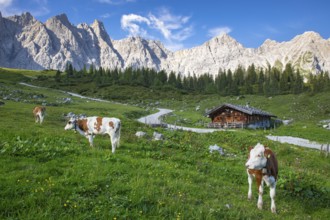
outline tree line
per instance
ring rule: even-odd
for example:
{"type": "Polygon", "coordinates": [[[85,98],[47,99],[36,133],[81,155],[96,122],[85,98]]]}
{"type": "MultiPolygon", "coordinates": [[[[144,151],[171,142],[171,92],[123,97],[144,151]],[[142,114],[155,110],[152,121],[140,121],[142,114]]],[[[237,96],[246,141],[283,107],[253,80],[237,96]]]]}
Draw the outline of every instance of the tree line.
{"type": "Polygon", "coordinates": [[[55,82],[72,81],[81,81],[95,83],[97,87],[104,87],[112,85],[120,85],[141,86],[156,89],[175,89],[187,92],[196,92],[206,94],[219,94],[224,96],[233,95],[255,94],[268,96],[272,95],[293,94],[299,94],[305,92],[310,92],[315,93],[319,92],[330,91],[330,80],[328,72],[322,72],[316,75],[310,74],[304,78],[300,71],[293,68],[291,64],[287,64],[283,71],[269,66],[267,69],[257,68],[253,64],[245,69],[240,66],[234,71],[229,70],[219,70],[216,76],[208,74],[182,76],[173,72],[168,73],[163,70],[157,72],[153,69],[145,68],[135,69],[130,67],[123,70],[119,69],[112,69],[96,68],[92,64],[88,69],[85,67],[77,72],[69,62],[66,66],[64,73],[57,71],[55,78],[55,82]]]}

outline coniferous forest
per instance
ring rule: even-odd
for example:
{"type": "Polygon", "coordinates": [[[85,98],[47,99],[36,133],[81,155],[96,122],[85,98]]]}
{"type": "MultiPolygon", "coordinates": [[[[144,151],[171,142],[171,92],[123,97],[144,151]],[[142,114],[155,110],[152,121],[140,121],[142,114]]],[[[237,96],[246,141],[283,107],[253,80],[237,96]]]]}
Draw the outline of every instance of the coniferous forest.
{"type": "Polygon", "coordinates": [[[330,91],[330,78],[328,72],[322,72],[316,75],[310,73],[307,77],[302,75],[299,70],[295,70],[291,64],[287,64],[283,71],[273,67],[269,67],[266,69],[256,69],[253,64],[246,69],[239,67],[234,71],[228,70],[220,70],[215,77],[207,73],[199,75],[182,76],[173,72],[168,73],[164,71],[156,71],[153,69],[144,68],[140,69],[127,68],[123,70],[117,69],[112,70],[101,68],[95,68],[92,64],[88,69],[85,67],[81,70],[75,70],[69,62],[64,72],[57,71],[55,78],[55,83],[61,84],[80,83],[93,83],[97,87],[105,87],[113,85],[117,85],[140,86],[154,89],[169,90],[173,89],[188,92],[195,92],[203,94],[217,94],[225,96],[232,95],[244,95],[250,94],[270,96],[288,94],[299,94],[305,92],[316,93],[321,92],[330,91]]]}

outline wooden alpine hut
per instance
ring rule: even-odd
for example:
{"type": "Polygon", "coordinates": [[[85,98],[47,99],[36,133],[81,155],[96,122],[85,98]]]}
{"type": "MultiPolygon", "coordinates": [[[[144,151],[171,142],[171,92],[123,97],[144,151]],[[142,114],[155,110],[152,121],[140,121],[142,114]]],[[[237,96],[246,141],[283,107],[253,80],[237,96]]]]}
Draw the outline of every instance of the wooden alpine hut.
{"type": "Polygon", "coordinates": [[[205,115],[210,118],[211,118],[211,122],[206,127],[215,128],[255,128],[253,129],[260,128],[269,128],[271,125],[271,118],[276,116],[272,114],[259,109],[254,108],[247,105],[246,106],[229,104],[225,103],[209,111],[205,115]]]}

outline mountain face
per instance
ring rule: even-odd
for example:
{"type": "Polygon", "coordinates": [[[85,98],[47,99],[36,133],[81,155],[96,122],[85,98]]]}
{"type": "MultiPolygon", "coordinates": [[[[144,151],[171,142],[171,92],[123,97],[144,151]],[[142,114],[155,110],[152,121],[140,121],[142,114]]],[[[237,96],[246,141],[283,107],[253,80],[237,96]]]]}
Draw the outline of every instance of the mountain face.
{"type": "Polygon", "coordinates": [[[267,68],[273,66],[283,69],[288,62],[303,73],[311,72],[315,74],[321,71],[330,71],[330,39],[326,40],[314,32],[306,32],[287,42],[279,42],[267,40],[258,48],[245,48],[238,42],[227,34],[220,35],[194,48],[172,52],[166,49],[161,42],[143,39],[139,37],[131,37],[120,40],[112,40],[107,33],[102,22],[96,20],[90,26],[84,23],[76,26],[72,25],[65,14],[58,15],[49,19],[44,23],[39,22],[29,13],[25,13],[20,16],[2,17],[0,12],[0,66],[6,67],[38,70],[45,69],[57,69],[64,70],[67,63],[72,63],[74,68],[79,70],[92,64],[96,67],[100,67],[112,69],[117,68],[121,69],[129,67],[138,68],[144,67],[187,75],[209,73],[214,75],[218,73],[219,69],[226,70],[230,69],[234,71],[239,65],[246,68],[253,63],[257,67],[267,68]]]}

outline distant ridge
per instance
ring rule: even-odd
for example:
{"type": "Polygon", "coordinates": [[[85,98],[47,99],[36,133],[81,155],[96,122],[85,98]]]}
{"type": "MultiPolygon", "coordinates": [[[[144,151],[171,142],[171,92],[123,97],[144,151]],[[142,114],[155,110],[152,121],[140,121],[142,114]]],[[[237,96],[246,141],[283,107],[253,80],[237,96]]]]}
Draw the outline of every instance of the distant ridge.
{"type": "Polygon", "coordinates": [[[160,41],[148,40],[138,37],[131,37],[120,40],[112,40],[106,31],[102,22],[96,20],[90,25],[83,23],[76,26],[72,25],[64,13],[48,19],[45,23],[38,21],[28,12],[18,15],[3,18],[0,11],[0,66],[5,67],[37,70],[46,69],[57,69],[64,70],[67,63],[72,63],[73,67],[79,70],[92,64],[96,67],[100,67],[112,69],[117,68],[121,69],[129,67],[138,68],[152,68],[158,71],[162,70],[169,71],[185,75],[198,75],[206,73],[215,75],[221,70],[234,70],[239,66],[246,68],[252,64],[256,67],[267,68],[271,66],[283,69],[287,63],[291,63],[294,68],[298,69],[304,74],[311,73],[316,74],[322,71],[330,71],[330,40],[323,39],[318,33],[309,31],[295,37],[291,40],[286,42],[278,42],[268,39],[258,48],[246,48],[226,33],[213,38],[199,46],[174,52],[167,50],[160,41]]]}

